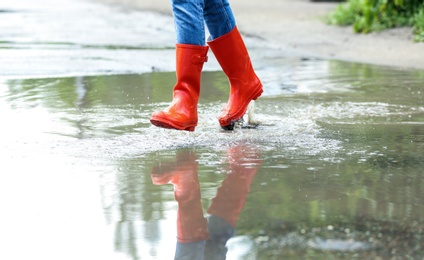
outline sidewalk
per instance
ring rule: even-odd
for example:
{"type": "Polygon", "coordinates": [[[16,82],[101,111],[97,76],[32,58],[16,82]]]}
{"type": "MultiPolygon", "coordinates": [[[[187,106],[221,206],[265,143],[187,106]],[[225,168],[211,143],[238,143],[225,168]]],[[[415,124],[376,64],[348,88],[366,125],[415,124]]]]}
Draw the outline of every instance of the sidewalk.
{"type": "MultiPolygon", "coordinates": [[[[294,55],[359,62],[405,68],[424,69],[424,43],[413,43],[412,38],[412,28],[399,28],[366,35],[355,34],[350,27],[340,27],[327,25],[320,19],[334,9],[337,3],[322,3],[305,0],[230,0],[237,22],[239,30],[244,34],[260,37],[281,49],[283,55],[294,55]]],[[[155,11],[172,15],[169,0],[94,0],[109,3],[118,3],[146,10],[155,11]]]]}

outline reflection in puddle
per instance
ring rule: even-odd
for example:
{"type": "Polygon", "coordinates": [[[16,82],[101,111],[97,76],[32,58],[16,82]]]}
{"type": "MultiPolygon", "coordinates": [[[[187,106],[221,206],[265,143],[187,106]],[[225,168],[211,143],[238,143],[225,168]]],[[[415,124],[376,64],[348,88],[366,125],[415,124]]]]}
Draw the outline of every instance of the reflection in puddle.
{"type": "Polygon", "coordinates": [[[216,194],[207,210],[209,216],[205,219],[201,201],[201,193],[198,175],[198,165],[194,151],[184,149],[177,151],[175,162],[167,163],[161,162],[153,168],[151,175],[154,185],[172,184],[174,188],[174,197],[178,204],[177,219],[177,241],[175,259],[225,259],[227,252],[226,243],[234,235],[239,213],[243,209],[250,186],[261,162],[260,156],[248,146],[242,145],[232,146],[227,152],[228,168],[224,179],[216,194]]]}

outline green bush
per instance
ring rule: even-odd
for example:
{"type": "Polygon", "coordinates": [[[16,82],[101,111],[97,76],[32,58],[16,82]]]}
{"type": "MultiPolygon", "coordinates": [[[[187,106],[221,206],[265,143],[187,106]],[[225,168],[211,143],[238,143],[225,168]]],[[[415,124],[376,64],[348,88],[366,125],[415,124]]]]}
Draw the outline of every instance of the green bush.
{"type": "Polygon", "coordinates": [[[384,29],[402,26],[412,26],[414,29],[414,41],[424,41],[424,0],[348,0],[348,2],[340,4],[333,12],[328,15],[327,20],[328,24],[343,25],[352,25],[355,32],[359,32],[366,33],[374,31],[379,31],[384,29]]]}
{"type": "Polygon", "coordinates": [[[414,19],[414,31],[415,35],[414,40],[417,41],[424,42],[424,6],[421,6],[420,10],[415,14],[414,19]]]}

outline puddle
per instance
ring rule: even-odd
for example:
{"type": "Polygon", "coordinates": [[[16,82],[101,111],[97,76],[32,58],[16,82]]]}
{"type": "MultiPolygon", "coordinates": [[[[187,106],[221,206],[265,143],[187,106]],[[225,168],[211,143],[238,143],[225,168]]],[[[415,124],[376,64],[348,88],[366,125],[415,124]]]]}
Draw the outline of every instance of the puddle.
{"type": "MultiPolygon", "coordinates": [[[[83,246],[85,240],[79,239],[89,227],[88,237],[95,242],[93,246],[86,245],[88,252],[102,255],[107,259],[160,259],[173,257],[176,239],[177,202],[174,198],[172,185],[153,185],[151,173],[158,165],[173,164],[184,168],[178,154],[190,152],[194,157],[188,170],[198,178],[201,195],[198,199],[205,213],[227,178],[253,172],[243,208],[239,213],[234,237],[228,241],[229,255],[235,259],[302,256],[333,257],[375,256],[386,257],[405,255],[421,258],[424,195],[421,188],[424,144],[424,111],[421,81],[423,74],[418,71],[399,71],[373,66],[332,61],[300,61],[288,64],[281,59],[280,68],[291,67],[295,72],[282,81],[265,78],[272,87],[255,104],[255,118],[262,123],[255,129],[237,129],[233,132],[220,131],[216,117],[227,95],[227,82],[221,72],[205,72],[199,106],[199,125],[193,133],[159,129],[150,125],[148,119],[152,112],[167,105],[171,98],[170,87],[175,79],[172,71],[138,74],[2,80],[0,100],[3,123],[1,137],[4,170],[1,178],[3,198],[15,197],[5,203],[5,207],[17,213],[19,218],[7,217],[8,221],[29,232],[31,241],[49,241],[59,248],[66,249],[62,238],[67,242],[83,246]],[[53,226],[68,225],[66,232],[58,232],[53,226]],[[45,227],[41,233],[37,220],[45,227]],[[163,253],[164,246],[171,249],[163,253]],[[34,217],[31,211],[39,212],[34,217]],[[95,222],[95,229],[89,228],[95,222]]],[[[18,239],[19,232],[7,226],[4,234],[18,239]]],[[[72,257],[86,257],[86,253],[73,253],[72,257]]],[[[272,70],[259,70],[264,75],[272,74],[272,70]]]]}
{"type": "MultiPolygon", "coordinates": [[[[388,258],[399,257],[422,258],[424,218],[423,192],[424,142],[424,72],[342,62],[282,56],[277,49],[256,48],[263,43],[248,38],[257,70],[265,86],[265,93],[255,104],[255,119],[260,122],[259,127],[228,132],[220,129],[216,118],[228,94],[227,80],[213,61],[207,65],[202,78],[202,90],[199,105],[199,124],[193,133],[155,128],[148,122],[151,113],[168,105],[172,97],[171,89],[176,79],[169,60],[173,53],[170,31],[161,33],[166,39],[156,38],[158,30],[149,21],[159,15],[125,10],[116,11],[116,7],[61,0],[70,7],[9,4],[0,8],[0,16],[11,18],[0,27],[5,32],[0,40],[1,66],[0,93],[0,150],[2,157],[0,180],[0,202],[4,211],[0,223],[0,241],[5,247],[0,253],[2,259],[21,259],[39,257],[48,259],[172,259],[176,253],[190,252],[196,256],[226,254],[229,259],[329,258],[388,258]],[[94,27],[104,25],[118,34],[127,34],[131,38],[106,37],[109,32],[93,31],[94,37],[85,32],[72,38],[49,20],[68,21],[59,16],[73,17],[95,9],[99,11],[87,20],[75,21],[70,30],[79,31],[82,23],[94,27]],[[210,236],[206,242],[177,244],[177,238],[187,241],[205,235],[210,236]],[[147,27],[134,29],[131,25],[138,19],[146,19],[147,27]],[[137,30],[150,30],[148,40],[136,38],[144,32],[137,30]],[[21,31],[15,27],[26,23],[38,24],[21,31]],[[124,24],[119,29],[107,23],[124,24]],[[227,242],[228,251],[222,250],[223,242],[227,242]],[[130,60],[137,55],[138,66],[130,60]],[[166,57],[160,61],[151,57],[166,57]]],[[[159,23],[169,23],[169,17],[160,16],[159,23]]]]}

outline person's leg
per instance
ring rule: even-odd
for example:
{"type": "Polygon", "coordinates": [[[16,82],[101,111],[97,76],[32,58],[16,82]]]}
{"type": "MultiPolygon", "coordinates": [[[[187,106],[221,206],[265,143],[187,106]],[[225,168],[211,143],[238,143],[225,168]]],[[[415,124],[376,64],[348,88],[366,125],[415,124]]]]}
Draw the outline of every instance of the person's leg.
{"type": "Polygon", "coordinates": [[[236,26],[235,20],[230,6],[228,0],[205,0],[205,8],[204,15],[206,23],[211,34],[211,36],[207,42],[229,80],[230,84],[230,96],[226,105],[218,118],[220,123],[221,127],[227,130],[232,130],[236,121],[243,117],[251,100],[257,99],[263,93],[262,83],[255,73],[247,50],[242,38],[236,26]]]}
{"type": "Polygon", "coordinates": [[[231,8],[228,0],[205,0],[204,9],[204,19],[207,25],[210,35],[209,40],[213,40],[217,38],[230,32],[236,26],[236,22],[231,8]]]}
{"type": "Polygon", "coordinates": [[[175,27],[177,44],[189,44],[203,46],[205,45],[205,37],[204,14],[203,12],[204,8],[204,0],[171,0],[172,7],[174,18],[174,23],[175,27]]]}
{"type": "Polygon", "coordinates": [[[172,103],[165,109],[154,113],[149,121],[155,126],[180,130],[194,131],[198,121],[197,106],[200,93],[200,81],[202,68],[207,59],[208,46],[205,46],[205,34],[203,14],[204,5],[203,0],[171,0],[174,16],[175,26],[177,38],[176,51],[176,70],[177,82],[174,87],[172,103]]]}

